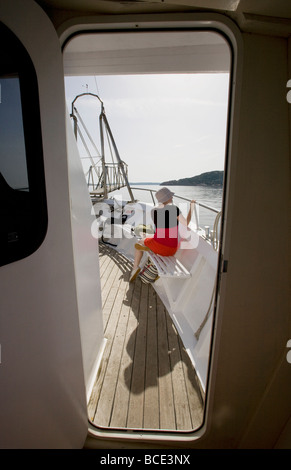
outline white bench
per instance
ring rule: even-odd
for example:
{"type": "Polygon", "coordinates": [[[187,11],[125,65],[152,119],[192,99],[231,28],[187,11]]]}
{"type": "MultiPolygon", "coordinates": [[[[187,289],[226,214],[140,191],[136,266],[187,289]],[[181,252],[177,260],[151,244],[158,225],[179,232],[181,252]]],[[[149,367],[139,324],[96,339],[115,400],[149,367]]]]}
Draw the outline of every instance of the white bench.
{"type": "Polygon", "coordinates": [[[181,307],[181,301],[183,301],[183,296],[187,288],[188,282],[192,276],[191,272],[174,256],[165,257],[148,251],[145,253],[155,265],[158,271],[159,279],[154,284],[155,288],[158,289],[159,295],[166,296],[163,301],[167,300],[169,308],[174,312],[181,307]],[[163,287],[164,295],[160,291],[161,285],[163,287]],[[155,284],[159,284],[159,287],[155,284]]]}
{"type": "Polygon", "coordinates": [[[155,265],[158,271],[159,277],[163,277],[172,278],[176,277],[181,278],[187,278],[191,277],[191,274],[175,256],[167,256],[167,257],[155,254],[155,253],[149,251],[145,252],[155,265]]]}

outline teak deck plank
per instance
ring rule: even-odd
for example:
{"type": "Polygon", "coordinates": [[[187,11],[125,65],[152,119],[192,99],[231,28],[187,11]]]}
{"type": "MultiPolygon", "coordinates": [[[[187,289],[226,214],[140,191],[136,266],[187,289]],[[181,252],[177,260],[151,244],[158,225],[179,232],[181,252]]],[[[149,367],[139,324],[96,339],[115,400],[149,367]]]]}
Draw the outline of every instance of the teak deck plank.
{"type": "Polygon", "coordinates": [[[202,425],[203,406],[195,371],[167,311],[151,285],[144,284],[138,279],[132,283],[128,282],[131,266],[130,262],[123,256],[101,242],[99,247],[103,313],[104,319],[104,334],[107,342],[88,407],[89,419],[97,426],[107,428],[169,430],[189,431],[202,425]]]}

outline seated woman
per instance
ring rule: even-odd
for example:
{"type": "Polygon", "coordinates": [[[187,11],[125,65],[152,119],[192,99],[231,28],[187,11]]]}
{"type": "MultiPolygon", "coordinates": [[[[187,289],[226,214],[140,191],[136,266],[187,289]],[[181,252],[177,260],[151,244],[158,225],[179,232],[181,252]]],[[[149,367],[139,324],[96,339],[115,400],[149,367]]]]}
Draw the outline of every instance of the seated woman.
{"type": "Polygon", "coordinates": [[[144,239],[135,244],[135,254],[134,263],[129,282],[131,282],[136,279],[140,271],[140,267],[139,267],[144,251],[151,251],[162,256],[171,256],[175,254],[179,247],[179,232],[178,228],[179,222],[180,222],[187,227],[191,219],[194,208],[194,200],[191,201],[187,219],[182,215],[178,207],[173,204],[173,199],[174,193],[165,187],[157,191],[155,195],[159,205],[152,210],[152,216],[155,227],[155,232],[153,236],[144,239]]]}

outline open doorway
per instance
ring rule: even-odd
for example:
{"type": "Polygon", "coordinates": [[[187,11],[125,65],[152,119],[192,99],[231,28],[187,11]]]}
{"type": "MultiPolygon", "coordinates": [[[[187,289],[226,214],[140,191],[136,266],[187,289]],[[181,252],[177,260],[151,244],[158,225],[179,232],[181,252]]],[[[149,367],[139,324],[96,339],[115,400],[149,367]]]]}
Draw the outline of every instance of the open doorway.
{"type": "MultiPolygon", "coordinates": [[[[186,210],[188,201],[196,199],[198,218],[193,224],[199,231],[201,252],[196,246],[181,254],[181,259],[190,271],[191,278],[186,286],[172,278],[166,288],[180,299],[178,304],[169,302],[163,286],[145,285],[140,281],[133,285],[128,283],[131,259],[123,245],[121,251],[112,243],[100,243],[99,250],[105,336],[108,341],[110,352],[115,350],[115,357],[105,352],[89,405],[89,418],[94,425],[107,429],[134,429],[190,432],[202,426],[204,416],[213,323],[215,314],[215,295],[219,254],[219,230],[214,227],[223,209],[223,187],[227,140],[228,105],[231,64],[230,49],[224,37],[213,31],[136,32],[87,34],[74,37],[66,46],[64,54],[66,95],[69,108],[76,95],[88,92],[100,96],[105,106],[108,119],[121,155],[128,166],[130,187],[135,187],[136,199],[150,205],[152,194],[163,185],[181,197],[180,204],[186,210]],[[140,196],[141,187],[147,190],[146,195],[140,196]],[[186,295],[178,297],[181,289],[186,295]],[[212,241],[216,229],[216,243],[212,241]]],[[[94,99],[89,95],[78,107],[94,140],[98,142],[98,108],[94,99]]],[[[88,156],[81,141],[79,147],[84,173],[88,174],[88,156]]],[[[118,198],[126,202],[126,187],[118,191],[118,198]]]]}

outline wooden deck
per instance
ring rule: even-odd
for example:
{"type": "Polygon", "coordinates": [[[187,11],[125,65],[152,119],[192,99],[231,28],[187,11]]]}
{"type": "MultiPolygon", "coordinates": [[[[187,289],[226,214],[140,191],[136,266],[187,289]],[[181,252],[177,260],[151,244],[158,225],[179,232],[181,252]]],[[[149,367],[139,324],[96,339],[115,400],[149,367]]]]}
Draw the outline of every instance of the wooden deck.
{"type": "Polygon", "coordinates": [[[91,422],[100,427],[110,428],[172,430],[186,431],[196,429],[201,425],[203,412],[203,402],[194,370],[173,324],[167,312],[152,286],[143,284],[139,279],[130,284],[128,280],[132,265],[126,258],[100,242],[99,250],[105,337],[108,339],[97,378],[88,407],[91,422]]]}

